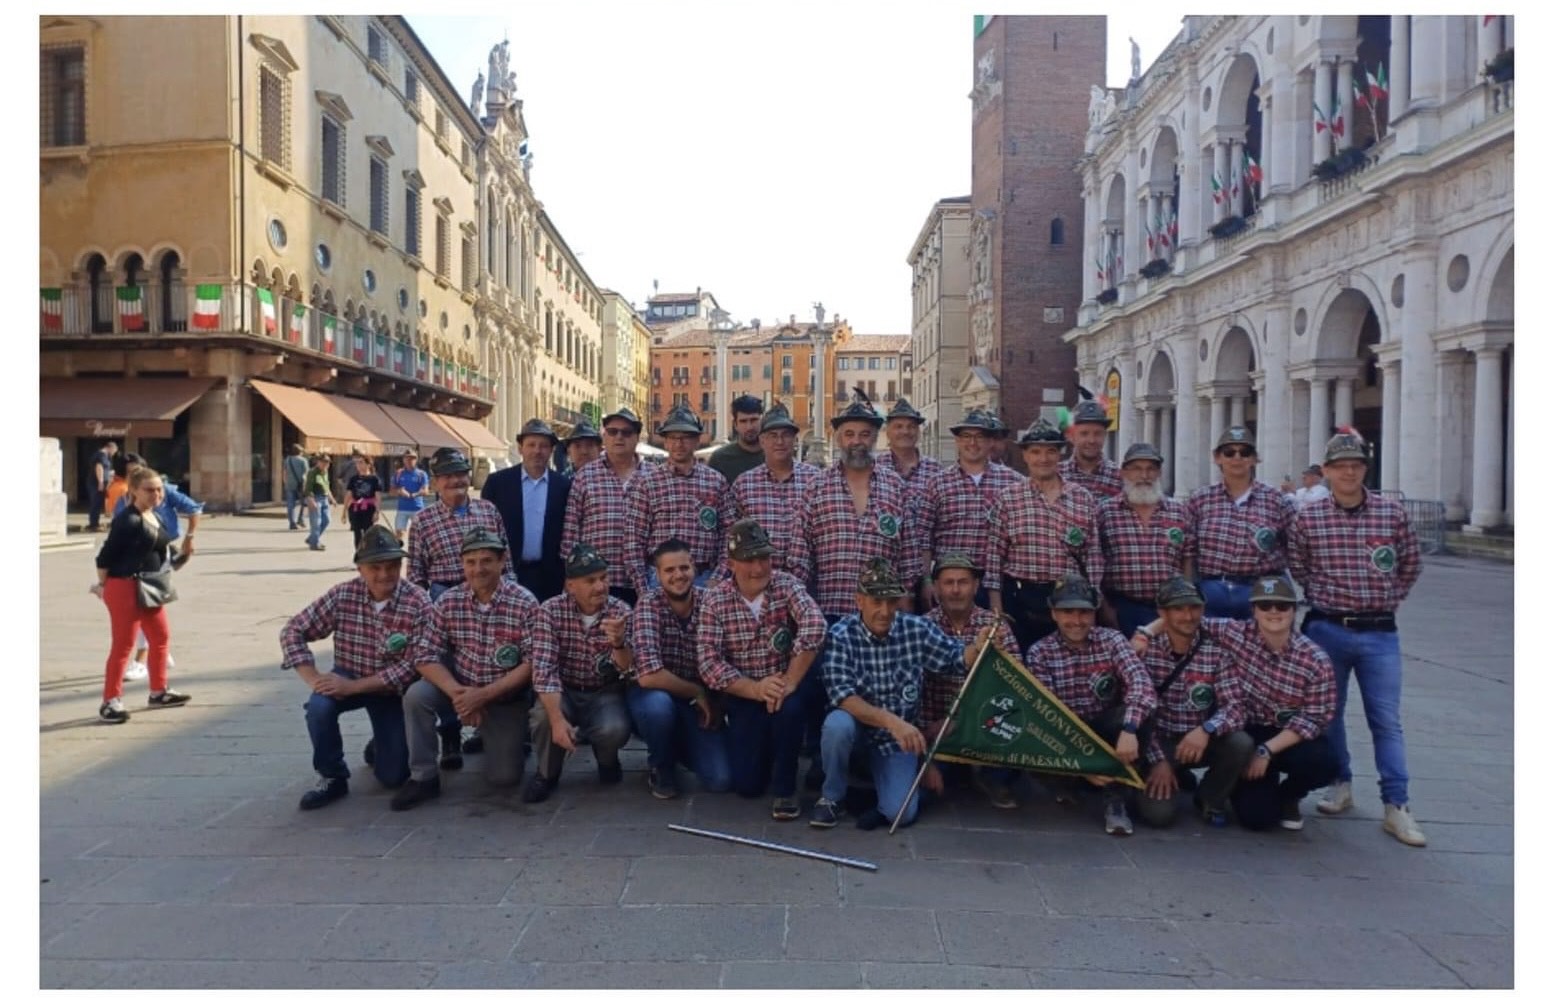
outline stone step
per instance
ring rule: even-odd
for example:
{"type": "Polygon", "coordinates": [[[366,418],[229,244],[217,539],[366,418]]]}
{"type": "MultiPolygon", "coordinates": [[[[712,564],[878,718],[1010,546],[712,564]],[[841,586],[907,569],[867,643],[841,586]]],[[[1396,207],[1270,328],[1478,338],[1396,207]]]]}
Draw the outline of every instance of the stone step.
{"type": "Polygon", "coordinates": [[[1444,536],[1446,550],[1450,553],[1460,555],[1485,558],[1514,563],[1514,532],[1479,534],[1465,533],[1459,527],[1446,530],[1444,536]]]}

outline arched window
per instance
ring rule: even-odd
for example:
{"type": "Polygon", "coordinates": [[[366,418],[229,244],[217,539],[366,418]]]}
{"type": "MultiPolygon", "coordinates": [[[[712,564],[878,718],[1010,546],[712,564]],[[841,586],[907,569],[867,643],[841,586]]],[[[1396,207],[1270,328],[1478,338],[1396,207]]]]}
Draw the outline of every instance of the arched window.
{"type": "Polygon", "coordinates": [[[106,261],[101,254],[93,254],[86,262],[89,292],[91,331],[95,333],[111,333],[113,329],[113,316],[115,309],[113,301],[113,290],[107,274],[106,261]]]}
{"type": "Polygon", "coordinates": [[[184,287],[179,271],[180,258],[175,251],[167,250],[160,258],[158,286],[159,305],[157,312],[160,330],[166,332],[182,332],[187,330],[186,311],[187,304],[184,299],[184,287]]]}
{"type": "Polygon", "coordinates": [[[1065,240],[1064,235],[1064,223],[1061,217],[1051,219],[1049,230],[1049,240],[1050,244],[1055,246],[1064,244],[1065,240]]]}

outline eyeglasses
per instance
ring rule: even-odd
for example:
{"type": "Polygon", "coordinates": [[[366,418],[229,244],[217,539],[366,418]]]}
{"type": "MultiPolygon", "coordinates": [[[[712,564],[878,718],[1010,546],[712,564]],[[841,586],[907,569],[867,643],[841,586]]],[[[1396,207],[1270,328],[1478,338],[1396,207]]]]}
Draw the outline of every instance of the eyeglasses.
{"type": "Polygon", "coordinates": [[[1266,612],[1294,612],[1294,604],[1279,602],[1261,602],[1252,604],[1254,609],[1266,612]]]}
{"type": "Polygon", "coordinates": [[[1221,449],[1219,453],[1224,457],[1233,458],[1250,458],[1255,456],[1255,449],[1244,447],[1227,447],[1221,449]]]}
{"type": "Polygon", "coordinates": [[[606,427],[603,432],[608,436],[613,437],[625,437],[638,435],[639,431],[628,427],[606,427]]]}

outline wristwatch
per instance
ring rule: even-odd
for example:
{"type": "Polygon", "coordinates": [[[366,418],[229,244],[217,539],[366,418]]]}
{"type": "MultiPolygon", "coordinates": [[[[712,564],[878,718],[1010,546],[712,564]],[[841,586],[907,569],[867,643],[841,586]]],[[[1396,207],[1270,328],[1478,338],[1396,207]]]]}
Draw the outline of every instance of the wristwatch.
{"type": "Polygon", "coordinates": [[[1266,759],[1271,759],[1272,754],[1266,743],[1262,743],[1257,746],[1255,751],[1257,756],[1266,759]]]}
{"type": "Polygon", "coordinates": [[[1206,733],[1212,736],[1217,734],[1219,726],[1212,718],[1208,721],[1204,722],[1201,726],[1206,733]]]}

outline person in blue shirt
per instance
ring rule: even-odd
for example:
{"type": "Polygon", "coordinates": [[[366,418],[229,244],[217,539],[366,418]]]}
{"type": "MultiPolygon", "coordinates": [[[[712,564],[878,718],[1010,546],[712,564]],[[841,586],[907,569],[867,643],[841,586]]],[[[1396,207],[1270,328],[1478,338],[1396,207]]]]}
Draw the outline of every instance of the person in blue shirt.
{"type": "Polygon", "coordinates": [[[394,475],[391,485],[391,494],[398,499],[395,523],[395,532],[400,543],[404,543],[409,522],[424,508],[429,493],[430,479],[427,473],[418,466],[418,456],[414,450],[407,450],[402,456],[402,466],[394,475]]]}
{"type": "MultiPolygon", "coordinates": [[[[182,534],[182,543],[173,559],[174,568],[181,568],[194,553],[194,538],[204,507],[164,478],[164,493],[162,503],[156,507],[156,513],[166,533],[175,543],[181,538],[180,517],[187,517],[187,532],[182,534]]],[[[134,657],[125,673],[125,680],[145,679],[148,674],[146,659],[149,647],[145,633],[141,630],[137,635],[134,657]]],[[[111,514],[116,519],[129,504],[129,496],[120,498],[111,514]]],[[[174,666],[173,655],[168,654],[168,669],[174,666]]],[[[127,466],[126,476],[133,471],[139,464],[127,466]]]]}

